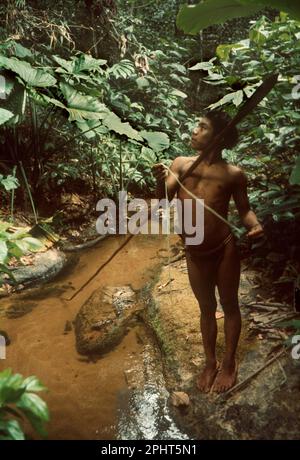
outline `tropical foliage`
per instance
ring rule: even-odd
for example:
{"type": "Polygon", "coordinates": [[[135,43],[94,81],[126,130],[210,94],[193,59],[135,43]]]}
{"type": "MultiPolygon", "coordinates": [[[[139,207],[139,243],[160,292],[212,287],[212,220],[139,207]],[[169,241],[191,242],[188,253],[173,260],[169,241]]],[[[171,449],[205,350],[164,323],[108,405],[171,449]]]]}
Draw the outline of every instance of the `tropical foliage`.
{"type": "Polygon", "coordinates": [[[23,165],[34,193],[48,180],[47,165],[57,158],[57,150],[64,153],[64,161],[60,165],[56,174],[49,175],[62,181],[64,176],[72,175],[72,162],[76,163],[83,149],[90,153],[82,155],[84,162],[76,166],[78,178],[91,173],[98,177],[102,174],[95,166],[106,159],[105,147],[113,138],[114,146],[111,153],[116,165],[122,165],[122,174],[129,176],[129,180],[144,186],[146,183],[140,172],[140,167],[156,160],[160,153],[169,147],[171,138],[172,148],[169,154],[174,156],[182,147],[182,138],[188,117],[182,106],[182,101],[187,97],[181,88],[189,82],[186,68],[159,50],[153,52],[149,50],[131,60],[125,59],[109,68],[105,60],[97,59],[82,53],[78,53],[68,60],[55,55],[50,58],[23,51],[23,59],[16,57],[16,50],[21,45],[11,42],[3,48],[0,63],[5,70],[1,72],[5,82],[4,97],[1,102],[2,131],[5,135],[4,149],[9,151],[11,162],[23,165]],[[166,73],[173,86],[168,81],[161,79],[161,69],[166,73]],[[57,137],[55,143],[50,137],[53,131],[57,137]],[[75,155],[69,155],[71,145],[75,150],[75,155]],[[70,166],[61,173],[67,160],[70,166]],[[136,165],[139,158],[141,165],[136,165]],[[91,164],[91,154],[94,159],[91,164]]]}
{"type": "Polygon", "coordinates": [[[46,403],[35,393],[47,390],[44,386],[34,375],[24,379],[22,375],[12,373],[11,369],[7,369],[0,373],[0,440],[25,440],[23,422],[28,420],[36,432],[43,437],[47,435],[45,425],[49,420],[49,413],[46,403]]]}
{"type": "Polygon", "coordinates": [[[267,7],[271,7],[277,10],[285,12],[295,19],[300,20],[300,6],[298,2],[293,0],[206,0],[196,5],[186,5],[182,7],[177,17],[177,26],[187,33],[194,34],[211,25],[223,23],[229,19],[252,15],[259,12],[267,7]]]}

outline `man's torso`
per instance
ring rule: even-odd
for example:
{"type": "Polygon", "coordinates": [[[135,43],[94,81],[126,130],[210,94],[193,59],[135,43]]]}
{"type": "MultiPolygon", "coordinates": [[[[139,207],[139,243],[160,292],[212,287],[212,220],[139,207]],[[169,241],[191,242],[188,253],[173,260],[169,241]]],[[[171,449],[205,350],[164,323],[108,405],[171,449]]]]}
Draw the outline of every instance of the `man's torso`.
{"type": "MultiPolygon", "coordinates": [[[[220,160],[210,165],[206,163],[202,162],[193,170],[192,174],[183,181],[184,187],[200,199],[204,199],[204,204],[212,208],[225,219],[227,219],[229,204],[234,184],[235,172],[236,167],[227,163],[225,160],[220,160]]],[[[229,226],[208,210],[204,208],[204,239],[201,245],[201,249],[210,249],[218,245],[230,232],[229,226]]],[[[182,157],[181,170],[181,176],[184,174],[197,157],[182,157]]],[[[176,196],[181,200],[192,197],[186,191],[180,188],[176,196]]],[[[193,226],[196,222],[194,213],[195,207],[195,203],[193,203],[193,226]]]]}

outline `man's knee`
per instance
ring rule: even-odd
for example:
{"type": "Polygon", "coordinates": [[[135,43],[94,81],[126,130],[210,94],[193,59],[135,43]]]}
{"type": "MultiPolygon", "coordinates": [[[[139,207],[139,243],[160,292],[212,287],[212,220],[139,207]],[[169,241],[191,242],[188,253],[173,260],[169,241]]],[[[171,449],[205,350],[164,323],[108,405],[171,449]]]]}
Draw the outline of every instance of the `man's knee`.
{"type": "Polygon", "coordinates": [[[238,299],[236,298],[232,298],[230,299],[221,299],[220,302],[222,306],[225,315],[234,315],[240,312],[238,299]]]}
{"type": "Polygon", "coordinates": [[[217,304],[216,299],[211,299],[210,301],[202,302],[199,301],[199,306],[201,313],[201,315],[207,316],[207,317],[211,316],[215,317],[215,313],[217,308],[217,304]]]}

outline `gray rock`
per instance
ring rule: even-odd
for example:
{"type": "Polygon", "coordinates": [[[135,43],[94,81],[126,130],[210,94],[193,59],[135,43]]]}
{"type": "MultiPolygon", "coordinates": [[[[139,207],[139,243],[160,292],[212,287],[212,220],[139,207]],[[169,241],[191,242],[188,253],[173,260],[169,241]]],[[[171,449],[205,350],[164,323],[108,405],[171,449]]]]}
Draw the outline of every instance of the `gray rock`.
{"type": "MultiPolygon", "coordinates": [[[[35,282],[48,281],[54,278],[65,266],[67,262],[67,258],[65,254],[55,249],[50,249],[45,252],[41,253],[36,253],[34,259],[33,265],[23,266],[12,269],[12,273],[18,285],[28,286],[37,283],[35,282]]],[[[9,280],[5,281],[10,284],[13,283],[9,280]]]]}

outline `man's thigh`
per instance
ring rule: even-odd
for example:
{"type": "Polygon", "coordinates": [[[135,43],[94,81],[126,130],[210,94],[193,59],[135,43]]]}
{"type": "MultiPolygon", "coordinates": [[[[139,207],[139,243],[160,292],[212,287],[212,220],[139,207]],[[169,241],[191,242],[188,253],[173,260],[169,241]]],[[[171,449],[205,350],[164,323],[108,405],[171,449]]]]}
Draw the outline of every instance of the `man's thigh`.
{"type": "Polygon", "coordinates": [[[186,252],[186,256],[189,280],[193,292],[199,303],[201,309],[206,309],[215,310],[216,306],[215,289],[217,277],[217,259],[213,256],[204,258],[192,257],[187,250],[186,252]]]}
{"type": "Polygon", "coordinates": [[[219,264],[217,272],[217,285],[221,303],[223,307],[229,305],[235,306],[238,305],[238,293],[240,278],[240,273],[241,267],[239,250],[234,240],[231,240],[224,248],[223,256],[219,264]]]}

